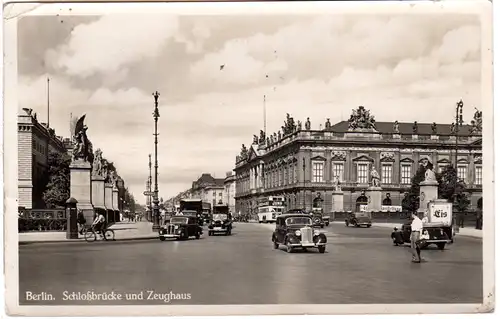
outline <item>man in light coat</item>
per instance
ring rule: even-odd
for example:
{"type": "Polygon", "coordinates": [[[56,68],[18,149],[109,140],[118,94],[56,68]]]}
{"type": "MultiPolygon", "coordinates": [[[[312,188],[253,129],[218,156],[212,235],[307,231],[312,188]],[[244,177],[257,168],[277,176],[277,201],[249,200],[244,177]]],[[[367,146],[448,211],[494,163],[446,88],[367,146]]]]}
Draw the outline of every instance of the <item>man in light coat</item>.
{"type": "Polygon", "coordinates": [[[411,224],[411,242],[412,258],[412,262],[417,263],[421,263],[420,248],[418,245],[418,242],[420,239],[423,228],[423,224],[421,219],[419,218],[415,212],[412,215],[413,220],[411,224]]]}

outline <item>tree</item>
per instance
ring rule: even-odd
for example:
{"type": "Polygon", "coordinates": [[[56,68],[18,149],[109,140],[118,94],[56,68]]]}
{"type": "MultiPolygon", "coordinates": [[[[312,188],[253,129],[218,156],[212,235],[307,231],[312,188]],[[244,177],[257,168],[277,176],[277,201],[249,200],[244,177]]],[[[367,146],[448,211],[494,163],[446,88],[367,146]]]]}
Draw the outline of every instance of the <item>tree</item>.
{"type": "Polygon", "coordinates": [[[439,198],[447,199],[449,201],[453,203],[453,207],[455,211],[463,212],[467,210],[470,204],[470,200],[467,195],[466,186],[464,182],[458,179],[457,172],[455,168],[451,165],[448,165],[443,171],[443,172],[437,175],[438,183],[439,181],[438,194],[439,198]]]}
{"type": "Polygon", "coordinates": [[[43,199],[47,208],[58,208],[66,206],[66,202],[70,196],[70,168],[71,158],[68,153],[50,152],[48,158],[47,184],[43,193],[43,199]]]}
{"type": "MultiPolygon", "coordinates": [[[[408,211],[412,212],[416,211],[419,207],[420,199],[420,183],[425,180],[425,172],[427,168],[422,165],[420,165],[415,175],[412,177],[410,190],[405,196],[402,202],[402,207],[404,211],[408,211]]],[[[428,164],[431,165],[433,164],[428,164]]]]}

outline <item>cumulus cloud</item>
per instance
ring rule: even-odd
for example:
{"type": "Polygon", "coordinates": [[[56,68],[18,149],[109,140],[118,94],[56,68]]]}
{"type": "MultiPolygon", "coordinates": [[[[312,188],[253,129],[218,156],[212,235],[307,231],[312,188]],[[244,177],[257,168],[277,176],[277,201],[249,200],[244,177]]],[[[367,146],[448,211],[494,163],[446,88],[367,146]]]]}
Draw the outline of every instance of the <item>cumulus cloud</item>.
{"type": "Polygon", "coordinates": [[[75,27],[71,34],[69,42],[53,50],[48,51],[46,57],[49,63],[58,69],[62,69],[70,75],[84,77],[99,73],[117,72],[129,63],[156,56],[164,45],[166,40],[171,39],[178,29],[178,17],[172,16],[156,15],[105,15],[97,21],[75,27]]]}
{"type": "MultiPolygon", "coordinates": [[[[275,32],[259,32],[259,23],[245,36],[230,36],[232,30],[238,29],[238,19],[221,22],[215,27],[198,22],[188,24],[187,28],[179,27],[178,19],[149,15],[133,23],[121,16],[106,16],[96,21],[75,26],[66,44],[49,50],[46,55],[59,72],[51,75],[51,124],[60,135],[69,131],[69,112],[76,116],[86,112],[90,138],[118,168],[120,173],[141,202],[147,174],[148,154],[153,152],[153,99],[150,93],[158,87],[167,87],[167,91],[161,90],[159,132],[160,193],[165,199],[183,190],[204,171],[223,177],[225,172],[233,168],[235,156],[244,142],[247,146],[263,126],[263,96],[266,95],[267,123],[268,132],[279,131],[286,113],[303,122],[309,116],[316,130],[329,118],[332,123],[347,119],[352,109],[364,104],[378,121],[431,122],[451,123],[455,104],[459,98],[465,101],[464,117],[470,120],[474,111],[473,106],[481,109],[481,95],[480,26],[473,18],[449,19],[445,16],[346,16],[336,19],[324,16],[285,23],[275,32]],[[140,71],[140,64],[175,57],[175,73],[163,63],[165,72],[140,71]],[[164,48],[169,39],[185,44],[185,52],[167,53],[164,48]],[[87,76],[97,77],[101,85],[95,88],[81,87],[76,80],[87,76]],[[181,101],[171,100],[172,91],[188,91],[186,87],[197,93],[181,101]],[[138,87],[136,78],[149,78],[156,87],[149,92],[138,87]],[[127,70],[131,63],[135,63],[133,76],[127,70]],[[222,38],[231,40],[216,42],[222,38]]],[[[38,77],[21,76],[19,80],[20,107],[30,107],[43,114],[46,101],[46,74],[38,77]]]]}

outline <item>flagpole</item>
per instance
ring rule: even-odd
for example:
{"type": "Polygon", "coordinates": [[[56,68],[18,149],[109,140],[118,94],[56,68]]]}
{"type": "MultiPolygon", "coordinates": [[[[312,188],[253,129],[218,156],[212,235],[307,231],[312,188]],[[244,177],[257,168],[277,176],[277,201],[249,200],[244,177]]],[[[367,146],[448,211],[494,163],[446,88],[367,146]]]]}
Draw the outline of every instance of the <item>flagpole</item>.
{"type": "Polygon", "coordinates": [[[50,80],[51,79],[47,78],[47,128],[50,128],[50,80]]]}
{"type": "Polygon", "coordinates": [[[266,95],[264,95],[263,102],[263,112],[264,128],[264,136],[266,136],[266,95]]]}

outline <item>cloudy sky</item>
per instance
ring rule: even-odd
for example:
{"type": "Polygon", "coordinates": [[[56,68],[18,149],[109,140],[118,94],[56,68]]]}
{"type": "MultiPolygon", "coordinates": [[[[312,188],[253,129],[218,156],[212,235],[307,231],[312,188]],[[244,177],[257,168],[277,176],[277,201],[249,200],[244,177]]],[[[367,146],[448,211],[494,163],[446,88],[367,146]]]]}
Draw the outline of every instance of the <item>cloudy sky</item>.
{"type": "Polygon", "coordinates": [[[159,14],[135,15],[23,17],[18,24],[19,106],[33,108],[42,122],[46,119],[46,78],[51,80],[51,108],[50,123],[59,135],[69,136],[69,115],[87,114],[88,131],[95,148],[102,148],[105,157],[114,162],[129,187],[139,201],[144,202],[142,194],[148,173],[148,155],[153,149],[153,91],[160,91],[159,150],[159,185],[161,197],[167,198],[190,187],[192,181],[205,172],[221,177],[231,170],[242,143],[248,145],[263,126],[263,95],[267,96],[267,131],[278,131],[287,111],[301,121],[310,116],[314,130],[328,117],[334,123],[347,118],[353,108],[364,104],[379,121],[411,121],[449,123],[453,121],[455,103],[462,97],[466,107],[464,111],[467,122],[472,118],[473,107],[481,108],[480,24],[477,17],[464,15],[411,15],[287,16],[283,15],[253,16],[176,16],[159,14]]]}

